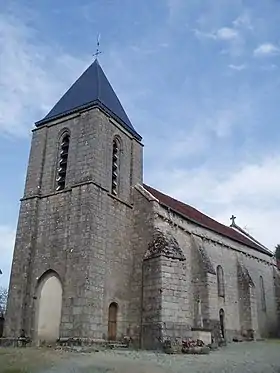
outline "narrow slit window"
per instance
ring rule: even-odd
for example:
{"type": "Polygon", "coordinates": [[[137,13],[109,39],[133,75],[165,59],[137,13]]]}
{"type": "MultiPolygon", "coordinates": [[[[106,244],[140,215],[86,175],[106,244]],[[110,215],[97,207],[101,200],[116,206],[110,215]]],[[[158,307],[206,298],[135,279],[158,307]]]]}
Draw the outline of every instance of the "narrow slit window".
{"type": "Polygon", "coordinates": [[[224,274],[223,269],[220,265],[218,266],[217,267],[217,276],[218,292],[218,296],[221,297],[225,297],[225,291],[224,274]]]}
{"type": "Polygon", "coordinates": [[[264,281],[262,276],[260,276],[260,284],[261,298],[261,302],[262,310],[265,311],[266,311],[266,301],[265,294],[264,281]]]}
{"type": "Polygon", "coordinates": [[[64,189],[65,188],[67,167],[68,155],[69,148],[70,138],[69,134],[65,134],[62,139],[62,141],[60,145],[59,153],[59,157],[57,173],[56,184],[57,184],[56,191],[59,191],[64,189]]]}
{"type": "Polygon", "coordinates": [[[118,140],[114,138],[113,143],[112,162],[112,184],[111,191],[113,195],[118,195],[119,183],[119,177],[120,153],[120,144],[118,140]]]}

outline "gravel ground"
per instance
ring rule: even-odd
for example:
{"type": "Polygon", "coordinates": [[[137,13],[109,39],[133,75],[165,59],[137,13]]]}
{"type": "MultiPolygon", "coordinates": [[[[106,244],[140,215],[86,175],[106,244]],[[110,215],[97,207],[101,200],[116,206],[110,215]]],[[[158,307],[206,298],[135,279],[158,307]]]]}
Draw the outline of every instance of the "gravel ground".
{"type": "Polygon", "coordinates": [[[85,355],[79,355],[75,358],[71,357],[71,359],[59,367],[43,372],[46,373],[102,373],[106,372],[125,373],[185,373],[206,373],[210,372],[221,373],[280,373],[280,340],[273,342],[267,342],[233,343],[226,347],[210,353],[210,355],[171,355],[159,354],[143,351],[106,351],[85,355]]]}
{"type": "MultiPolygon", "coordinates": [[[[112,372],[117,373],[205,373],[211,372],[220,373],[280,373],[280,341],[267,341],[265,342],[233,343],[226,347],[210,353],[210,355],[168,355],[143,351],[114,350],[110,351],[103,351],[91,353],[69,353],[50,351],[48,353],[52,361],[52,368],[44,369],[37,369],[9,370],[0,370],[0,372],[27,373],[106,373],[112,372]]],[[[34,350],[37,359],[41,352],[34,350]]],[[[0,354],[0,367],[2,366],[0,354]]]]}

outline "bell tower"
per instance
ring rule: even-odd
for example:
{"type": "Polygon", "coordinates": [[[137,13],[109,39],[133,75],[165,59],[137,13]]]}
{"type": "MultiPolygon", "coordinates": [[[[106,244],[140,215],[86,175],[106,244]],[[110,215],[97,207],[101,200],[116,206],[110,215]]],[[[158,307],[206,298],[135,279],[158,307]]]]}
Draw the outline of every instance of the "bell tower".
{"type": "MultiPolygon", "coordinates": [[[[37,122],[33,134],[24,195],[21,201],[10,283],[5,336],[18,337],[22,329],[34,340],[55,340],[60,337],[99,338],[108,339],[108,314],[110,305],[114,304],[119,319],[126,320],[129,301],[129,288],[132,258],[130,243],[133,211],[132,190],[137,183],[142,183],[142,150],[141,137],[135,130],[100,65],[97,58],[41,121],[37,122]]],[[[115,322],[116,336],[125,331],[125,323],[115,322]]]]}

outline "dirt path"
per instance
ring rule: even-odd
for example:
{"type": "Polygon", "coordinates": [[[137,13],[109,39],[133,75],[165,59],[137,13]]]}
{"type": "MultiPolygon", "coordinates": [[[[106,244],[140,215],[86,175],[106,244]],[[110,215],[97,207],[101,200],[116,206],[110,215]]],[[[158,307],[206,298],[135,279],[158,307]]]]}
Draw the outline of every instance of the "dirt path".
{"type": "Polygon", "coordinates": [[[60,366],[52,370],[45,371],[44,373],[65,373],[69,372],[76,373],[101,373],[105,372],[126,373],[204,373],[216,372],[231,373],[280,373],[280,342],[252,342],[248,343],[231,344],[227,347],[211,353],[210,355],[168,355],[144,351],[105,351],[96,353],[73,356],[68,360],[65,366],[65,362],[60,366]]]}
{"type": "Polygon", "coordinates": [[[38,349],[0,349],[0,373],[106,373],[181,373],[247,373],[280,373],[280,341],[268,341],[270,342],[233,343],[226,347],[210,353],[210,355],[169,355],[144,351],[134,351],[122,350],[104,351],[89,353],[78,353],[38,349]]]}

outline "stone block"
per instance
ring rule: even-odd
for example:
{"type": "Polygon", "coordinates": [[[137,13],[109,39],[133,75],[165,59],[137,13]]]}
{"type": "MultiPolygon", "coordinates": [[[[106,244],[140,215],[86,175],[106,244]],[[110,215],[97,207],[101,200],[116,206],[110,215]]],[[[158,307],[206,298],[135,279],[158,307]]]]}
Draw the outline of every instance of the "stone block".
{"type": "Polygon", "coordinates": [[[211,331],[197,330],[192,330],[192,339],[195,340],[202,340],[206,346],[210,345],[212,342],[211,335],[211,331]]]}

